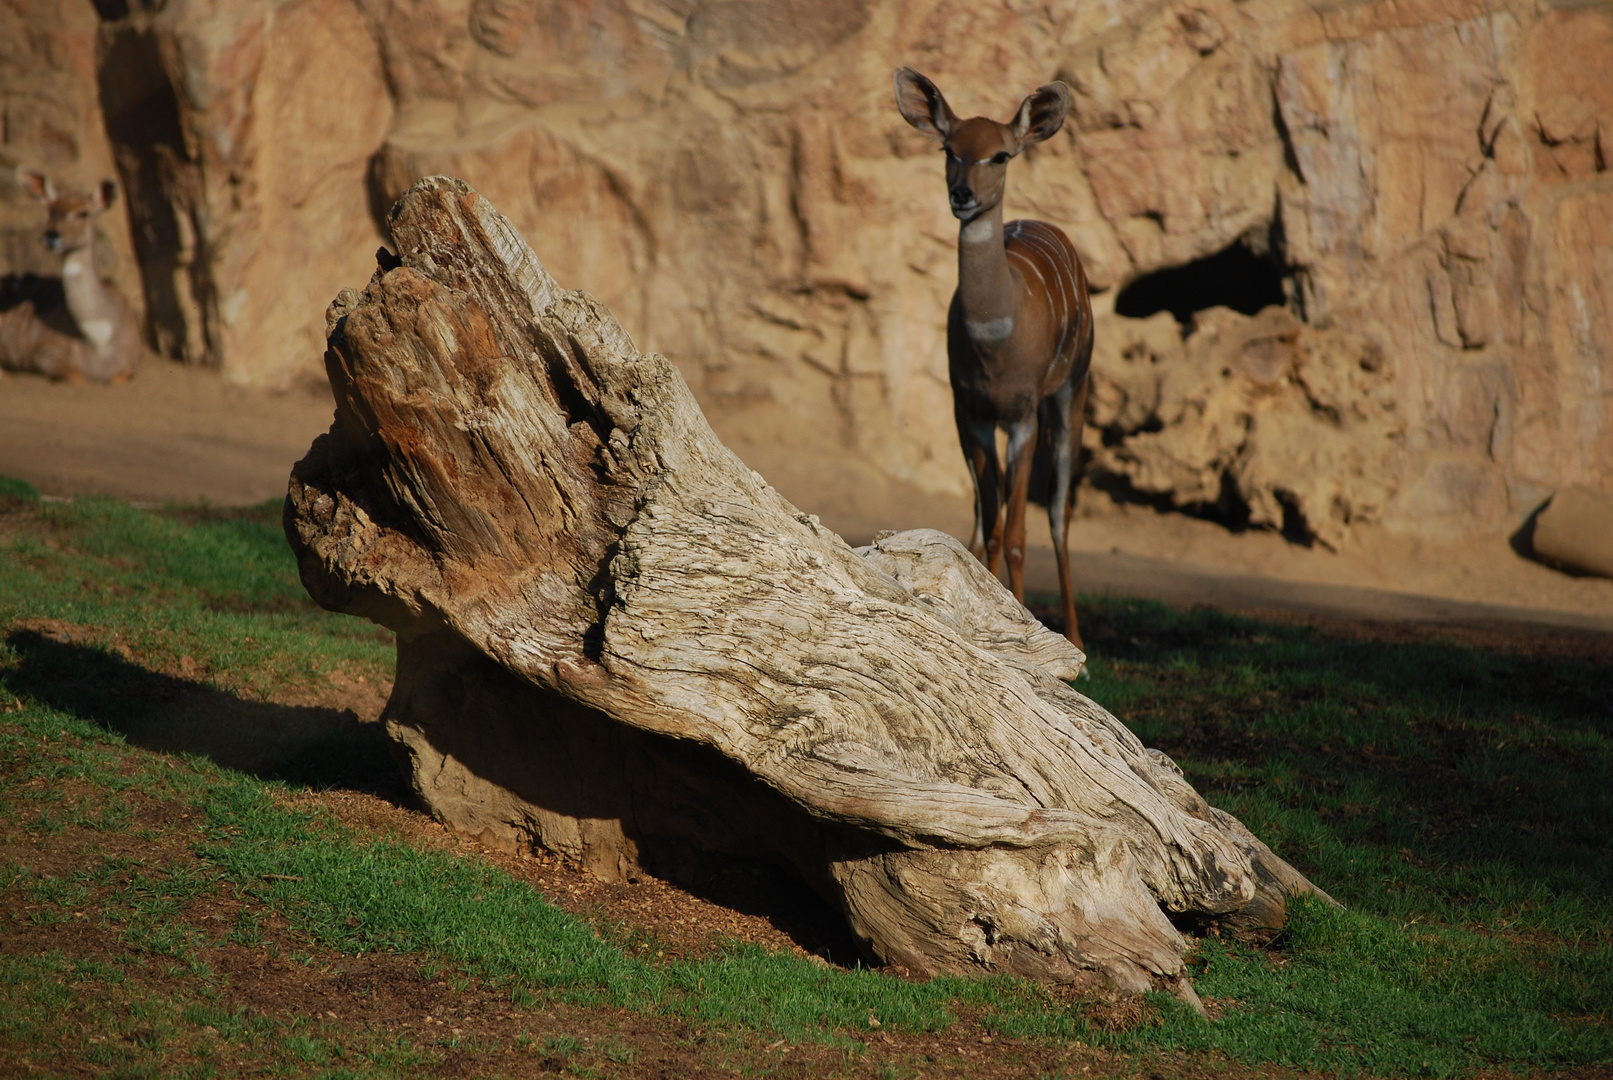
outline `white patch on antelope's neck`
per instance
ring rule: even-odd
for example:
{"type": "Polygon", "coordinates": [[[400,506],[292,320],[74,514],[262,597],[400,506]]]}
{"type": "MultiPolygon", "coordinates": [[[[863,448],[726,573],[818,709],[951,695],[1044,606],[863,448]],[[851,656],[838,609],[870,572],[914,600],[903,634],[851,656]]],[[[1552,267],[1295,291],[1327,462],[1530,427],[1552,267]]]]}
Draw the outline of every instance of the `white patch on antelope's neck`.
{"type": "Polygon", "coordinates": [[[983,216],[964,225],[961,230],[961,238],[964,243],[976,244],[988,242],[995,238],[996,232],[993,221],[987,216],[983,216]]]}
{"type": "Polygon", "coordinates": [[[1001,318],[981,321],[965,320],[965,324],[970,337],[978,342],[1000,342],[1011,336],[1014,326],[1014,317],[1006,316],[1001,318]]]}
{"type": "Polygon", "coordinates": [[[76,277],[83,273],[84,269],[82,265],[76,260],[69,259],[63,262],[63,277],[76,277]]]}
{"type": "Polygon", "coordinates": [[[80,329],[84,336],[98,349],[105,348],[113,336],[114,324],[111,319],[87,319],[80,324],[80,329]]]}

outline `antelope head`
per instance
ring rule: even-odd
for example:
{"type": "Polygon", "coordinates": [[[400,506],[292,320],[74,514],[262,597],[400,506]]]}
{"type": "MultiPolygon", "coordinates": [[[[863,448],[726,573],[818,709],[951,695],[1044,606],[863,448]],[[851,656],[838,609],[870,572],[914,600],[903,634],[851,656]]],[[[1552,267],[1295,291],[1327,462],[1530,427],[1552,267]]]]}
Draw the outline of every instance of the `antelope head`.
{"type": "Polygon", "coordinates": [[[94,186],[89,193],[58,191],[52,181],[42,173],[32,170],[18,170],[18,178],[23,189],[46,206],[48,214],[47,226],[43,236],[46,246],[53,252],[64,254],[86,247],[93,239],[93,219],[111,206],[117,196],[117,184],[111,180],[105,180],[94,186]]]}
{"type": "Polygon", "coordinates": [[[951,210],[955,217],[966,222],[992,210],[1002,201],[1008,162],[1027,147],[1050,137],[1061,128],[1071,101],[1070,89],[1061,81],[1042,86],[1024,100],[1012,122],[1005,124],[980,116],[960,121],[934,83],[911,68],[903,67],[895,72],[897,103],[901,114],[914,128],[939,140],[946,155],[946,174],[951,210]]]}

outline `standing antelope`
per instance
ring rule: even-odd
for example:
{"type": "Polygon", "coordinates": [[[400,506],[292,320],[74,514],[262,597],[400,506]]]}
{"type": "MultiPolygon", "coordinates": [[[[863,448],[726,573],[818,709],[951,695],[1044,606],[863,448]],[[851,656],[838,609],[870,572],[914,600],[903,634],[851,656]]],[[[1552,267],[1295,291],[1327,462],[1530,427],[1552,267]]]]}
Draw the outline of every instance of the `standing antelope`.
{"type": "Polygon", "coordinates": [[[1044,85],[1024,100],[1010,125],[982,117],[960,120],[931,81],[908,67],[894,73],[898,109],[913,127],[942,141],[952,214],[960,220],[959,283],[949,308],[947,345],[956,424],[975,487],[975,526],[969,549],[996,575],[1005,546],[1010,586],[1022,602],[1026,499],[1047,505],[1059,574],[1067,638],[1080,645],[1068,556],[1067,532],[1080,469],[1080,448],[1093,340],[1093,320],[1084,271],[1071,241],[1055,225],[1033,220],[1002,221],[1007,163],[1025,148],[1053,136],[1061,127],[1070,103],[1070,90],[1062,81],[1044,85]],[[996,429],[1007,431],[1006,523],[1003,519],[996,429]]]}
{"type": "Polygon", "coordinates": [[[62,283],[67,319],[59,318],[63,312],[40,308],[30,299],[0,312],[0,367],[20,371],[30,371],[69,381],[121,382],[130,376],[140,356],[140,332],[133,314],[115,287],[99,278],[94,259],[95,218],[112,204],[118,187],[111,179],[101,182],[89,193],[57,192],[50,180],[36,171],[18,170],[18,178],[24,189],[47,206],[49,220],[43,238],[49,249],[62,255],[62,283]]]}

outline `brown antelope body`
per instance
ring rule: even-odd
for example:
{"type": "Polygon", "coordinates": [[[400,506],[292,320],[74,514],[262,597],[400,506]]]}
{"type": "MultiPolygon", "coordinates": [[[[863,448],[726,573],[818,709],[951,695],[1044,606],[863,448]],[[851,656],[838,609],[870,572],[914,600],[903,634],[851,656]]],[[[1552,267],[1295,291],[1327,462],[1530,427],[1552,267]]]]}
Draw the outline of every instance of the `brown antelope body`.
{"type": "Polygon", "coordinates": [[[1047,505],[1059,574],[1067,637],[1080,645],[1068,556],[1067,533],[1080,470],[1080,448],[1094,326],[1084,271],[1072,243],[1058,227],[1037,220],[1002,221],[1007,163],[1025,148],[1058,132],[1069,107],[1070,91],[1061,81],[1044,86],[1025,99],[1010,125],[979,117],[960,121],[932,82],[908,67],[895,73],[898,108],[910,125],[942,141],[951,210],[960,221],[959,282],[948,313],[948,358],[959,438],[974,481],[976,514],[970,548],[995,575],[1005,554],[1011,589],[1022,602],[1026,502],[1047,505]],[[1007,433],[1006,469],[999,463],[996,430],[1007,433]]]}
{"type": "Polygon", "coordinates": [[[108,179],[88,193],[57,191],[49,179],[38,172],[19,170],[18,176],[23,188],[47,206],[48,222],[43,238],[48,247],[62,255],[62,303],[58,307],[29,297],[0,312],[0,367],[10,370],[36,372],[57,379],[76,381],[119,382],[130,376],[140,357],[139,323],[116,288],[99,278],[94,259],[95,218],[110,206],[116,195],[116,184],[108,179]]]}

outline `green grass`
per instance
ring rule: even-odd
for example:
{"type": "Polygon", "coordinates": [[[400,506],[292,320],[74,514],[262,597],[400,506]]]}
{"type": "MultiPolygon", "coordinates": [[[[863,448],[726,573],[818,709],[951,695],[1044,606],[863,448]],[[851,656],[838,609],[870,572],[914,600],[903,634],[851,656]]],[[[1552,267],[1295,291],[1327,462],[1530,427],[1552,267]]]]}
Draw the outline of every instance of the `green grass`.
{"type": "MultiPolygon", "coordinates": [[[[1094,656],[1087,692],[1177,759],[1194,783],[1347,905],[1297,904],[1288,932],[1270,951],[1204,939],[1195,958],[1197,989],[1223,1009],[1212,1024],[1161,998],[1149,1023],[1106,1031],[1089,1008],[1014,979],[905,981],[870,971],[842,971],[740,945],[702,960],[642,960],[488,863],[348,829],[324,812],[289,806],[284,783],[388,785],[386,756],[338,724],[302,765],[235,771],[161,742],[167,712],[216,710],[246,725],[313,723],[317,710],[269,701],[317,689],[332,670],[377,680],[390,675],[391,638],[365,623],[317,611],[302,592],[273,507],[232,514],[144,512],[107,499],[41,505],[21,486],[0,482],[0,508],[12,507],[0,546],[0,826],[41,844],[70,830],[122,833],[138,800],[156,800],[190,816],[154,840],[150,858],[86,857],[68,874],[39,872],[20,859],[0,868],[0,888],[12,913],[4,933],[84,918],[114,932],[122,953],[111,963],[10,951],[0,968],[0,1046],[42,1044],[65,1000],[80,1001],[108,1036],[84,1051],[99,1068],[157,1075],[181,1043],[196,1076],[252,1054],[291,1074],[408,1075],[443,1049],[327,1031],[311,1021],[272,1021],[228,1004],[228,984],[204,962],[210,942],[269,948],[265,920],[279,917],[307,950],[396,953],[539,1006],[609,1007],[799,1040],[854,1041],[875,1015],[886,1032],[944,1031],[969,1019],[1003,1035],[1055,1044],[1076,1040],[1135,1053],[1184,1050],[1340,1073],[1455,1075],[1485,1067],[1548,1068],[1613,1062],[1613,698],[1604,664],[1495,654],[1454,645],[1331,640],[1309,630],[1125,601],[1090,601],[1082,615],[1094,656]],[[186,913],[220,895],[246,901],[230,925],[199,924],[186,913]]],[[[603,1071],[632,1062],[625,1044],[591,1059],[603,1071]]]]}
{"type": "Polygon", "coordinates": [[[68,503],[38,504],[33,513],[42,529],[13,535],[0,560],[0,616],[10,621],[43,617],[97,629],[96,644],[120,643],[149,662],[177,663],[189,655],[198,675],[253,697],[265,697],[289,679],[307,679],[339,663],[360,664],[381,672],[391,665],[391,636],[357,620],[334,620],[314,606],[302,589],[281,530],[278,503],[235,514],[200,515],[199,520],[143,511],[113,500],[88,497],[68,503]]]}
{"type": "Polygon", "coordinates": [[[1128,722],[1145,742],[1179,754],[1192,782],[1268,840],[1309,865],[1340,900],[1392,919],[1430,918],[1503,932],[1540,931],[1569,938],[1601,934],[1613,923],[1613,788],[1605,782],[1613,761],[1613,694],[1606,667],[1586,660],[1485,653],[1448,643],[1390,645],[1325,639],[1314,633],[1200,611],[1181,615],[1151,605],[1121,603],[1104,608],[1104,645],[1093,667],[1091,694],[1128,722]]]}
{"type": "Polygon", "coordinates": [[[1586,659],[1485,652],[1445,641],[1411,644],[1329,639],[1317,633],[1199,610],[1183,614],[1139,602],[1101,604],[1090,694],[1127,721],[1145,742],[1171,752],[1192,782],[1348,906],[1344,913],[1309,904],[1275,957],[1206,943],[1200,993],[1233,998],[1242,1005],[1212,1028],[1175,1016],[1155,1036],[1179,1045],[1217,1048],[1243,1059],[1383,1073],[1455,1073],[1481,1062],[1537,1065],[1607,1062],[1613,1050],[1613,743],[1613,695],[1607,666],[1586,659]]]}

